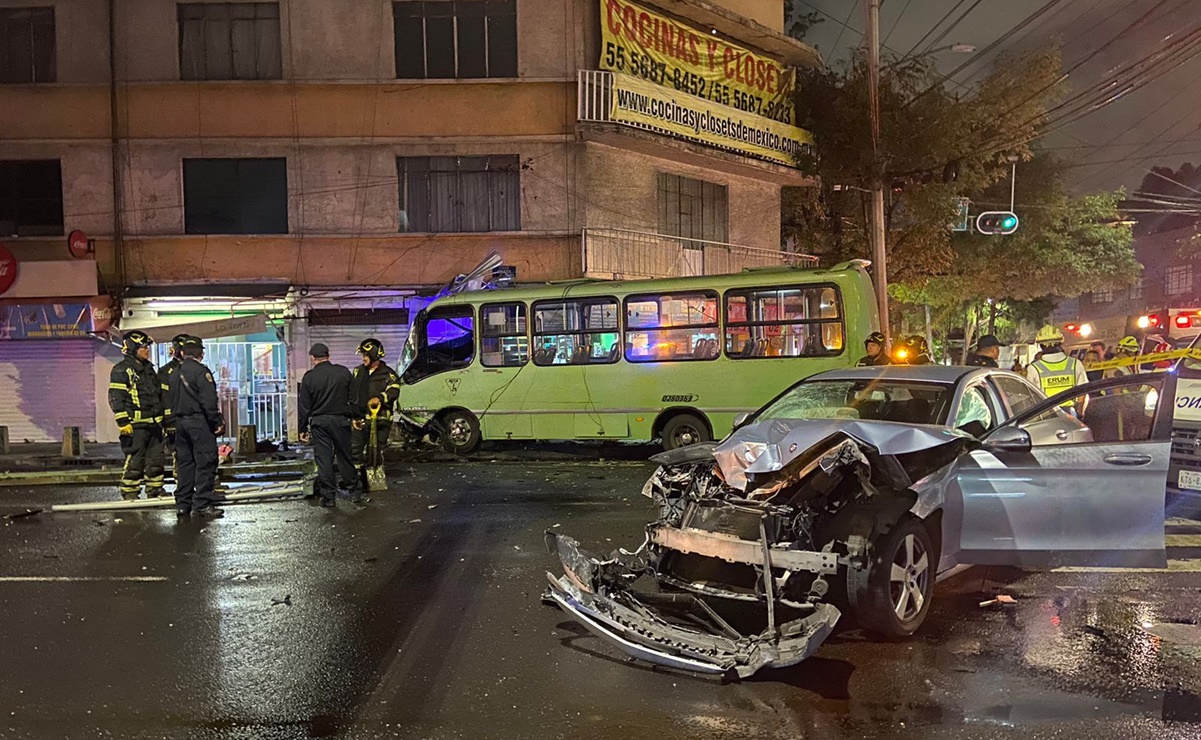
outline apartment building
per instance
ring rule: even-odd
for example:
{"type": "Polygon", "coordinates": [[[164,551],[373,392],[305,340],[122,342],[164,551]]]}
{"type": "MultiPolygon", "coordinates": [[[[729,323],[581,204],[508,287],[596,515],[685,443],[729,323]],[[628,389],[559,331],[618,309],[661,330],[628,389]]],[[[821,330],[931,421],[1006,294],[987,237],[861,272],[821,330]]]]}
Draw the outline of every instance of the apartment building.
{"type": "Polygon", "coordinates": [[[353,346],[366,335],[380,336],[395,360],[412,314],[440,287],[496,251],[516,282],[721,272],[800,259],[780,252],[780,188],[811,185],[794,158],[813,143],[791,118],[792,71],[821,62],[814,50],[784,35],[783,0],[280,0],[276,2],[173,2],[169,0],[0,0],[0,420],[16,439],[56,439],[64,426],[81,426],[87,438],[114,439],[104,394],[115,350],[96,338],[108,330],[146,328],[161,342],[181,330],[205,336],[230,416],[274,439],[284,435],[309,342],[325,340],[342,362],[353,363],[353,346]],[[5,288],[4,263],[16,278],[5,288]]]}

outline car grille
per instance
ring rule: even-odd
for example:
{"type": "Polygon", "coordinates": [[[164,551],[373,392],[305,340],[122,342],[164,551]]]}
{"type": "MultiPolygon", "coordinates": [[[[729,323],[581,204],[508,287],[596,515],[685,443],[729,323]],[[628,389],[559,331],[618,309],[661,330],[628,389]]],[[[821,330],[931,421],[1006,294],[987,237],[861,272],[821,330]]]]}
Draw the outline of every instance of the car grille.
{"type": "Polygon", "coordinates": [[[1173,432],[1171,451],[1171,461],[1174,467],[1193,470],[1201,470],[1201,447],[1198,443],[1201,438],[1201,430],[1177,427],[1173,432]]]}

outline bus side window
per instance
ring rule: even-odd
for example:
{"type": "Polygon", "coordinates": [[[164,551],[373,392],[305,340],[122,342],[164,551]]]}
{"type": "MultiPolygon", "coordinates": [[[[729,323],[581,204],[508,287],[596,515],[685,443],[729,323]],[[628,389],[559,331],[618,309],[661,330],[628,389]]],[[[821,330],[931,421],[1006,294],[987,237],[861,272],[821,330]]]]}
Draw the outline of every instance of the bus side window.
{"type": "Polygon", "coordinates": [[[718,294],[713,291],[630,296],[625,301],[625,358],[631,362],[665,362],[711,360],[718,358],[718,294]]]}
{"type": "Polygon", "coordinates": [[[530,359],[526,307],[523,303],[487,304],[481,308],[480,324],[481,344],[481,361],[485,367],[519,367],[526,364],[530,359]]]}
{"type": "Polygon", "coordinates": [[[534,329],[532,357],[535,365],[543,366],[554,365],[609,364],[617,361],[620,354],[615,348],[619,342],[617,315],[618,303],[616,298],[599,297],[562,300],[539,301],[533,305],[534,329]]]}
{"type": "Polygon", "coordinates": [[[725,346],[727,356],[736,359],[772,357],[833,356],[843,352],[844,339],[840,297],[836,287],[827,285],[734,290],[726,292],[726,327],[725,346]]]}

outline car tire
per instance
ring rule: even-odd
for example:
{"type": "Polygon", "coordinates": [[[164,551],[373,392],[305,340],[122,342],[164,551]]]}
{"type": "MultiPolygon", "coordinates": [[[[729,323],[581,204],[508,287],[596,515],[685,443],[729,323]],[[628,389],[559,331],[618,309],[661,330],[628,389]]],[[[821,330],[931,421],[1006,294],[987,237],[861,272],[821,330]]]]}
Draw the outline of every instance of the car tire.
{"type": "Polygon", "coordinates": [[[906,638],[917,632],[928,613],[933,595],[938,553],[924,524],[915,517],[906,516],[876,541],[868,567],[848,572],[848,600],[855,618],[861,626],[886,638],[906,638]]]}
{"type": "Polygon", "coordinates": [[[704,420],[692,414],[682,413],[672,417],[665,423],[662,433],[662,446],[668,451],[710,440],[708,428],[704,420]]]}
{"type": "Polygon", "coordinates": [[[442,447],[447,451],[455,454],[464,455],[472,453],[478,448],[481,441],[481,434],[479,422],[475,415],[468,411],[456,409],[445,412],[442,416],[439,436],[442,447]]]}

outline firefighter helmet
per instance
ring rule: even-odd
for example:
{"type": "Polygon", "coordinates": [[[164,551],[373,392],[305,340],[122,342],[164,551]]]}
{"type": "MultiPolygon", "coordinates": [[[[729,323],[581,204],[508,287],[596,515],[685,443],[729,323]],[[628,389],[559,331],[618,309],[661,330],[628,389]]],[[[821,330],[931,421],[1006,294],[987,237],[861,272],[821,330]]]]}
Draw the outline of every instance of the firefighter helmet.
{"type": "Polygon", "coordinates": [[[361,342],[357,349],[357,353],[366,356],[372,361],[382,360],[385,355],[384,347],[378,339],[373,338],[369,338],[361,342]]]}
{"type": "Polygon", "coordinates": [[[1139,340],[1135,337],[1129,335],[1122,338],[1117,344],[1117,349],[1120,351],[1132,354],[1137,354],[1141,347],[1139,340]]]}
{"type": "Polygon", "coordinates": [[[869,343],[875,343],[882,347],[884,347],[886,340],[885,336],[882,332],[876,331],[869,334],[865,341],[865,345],[869,343]]]}
{"type": "Polygon", "coordinates": [[[138,350],[143,347],[148,347],[153,345],[154,341],[149,335],[141,331],[135,330],[126,333],[123,337],[122,342],[122,352],[126,355],[131,356],[136,356],[138,350]]]}
{"type": "Polygon", "coordinates": [[[1036,343],[1043,346],[1052,346],[1060,344],[1064,341],[1064,336],[1061,330],[1054,326],[1048,324],[1039,329],[1035,338],[1036,343]]]}
{"type": "Polygon", "coordinates": [[[926,339],[919,335],[914,335],[905,339],[901,346],[896,353],[896,359],[903,364],[914,365],[933,364],[929,352],[929,346],[926,339]]]}
{"type": "Polygon", "coordinates": [[[179,334],[171,339],[171,346],[173,354],[179,353],[182,349],[186,340],[191,336],[187,334],[179,334]]]}

